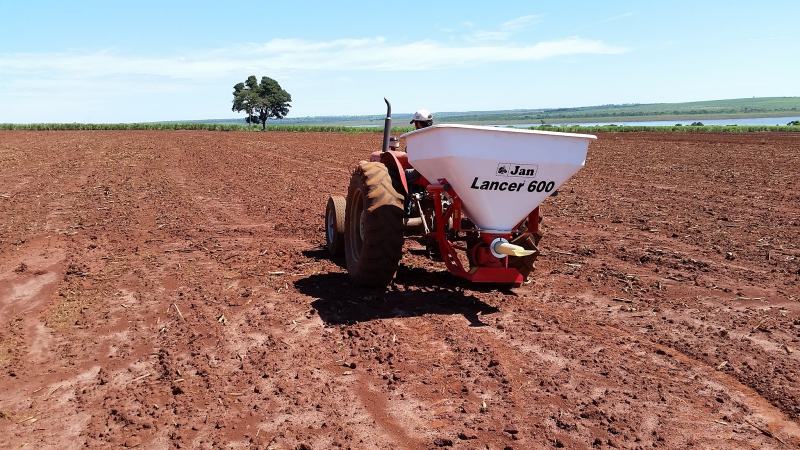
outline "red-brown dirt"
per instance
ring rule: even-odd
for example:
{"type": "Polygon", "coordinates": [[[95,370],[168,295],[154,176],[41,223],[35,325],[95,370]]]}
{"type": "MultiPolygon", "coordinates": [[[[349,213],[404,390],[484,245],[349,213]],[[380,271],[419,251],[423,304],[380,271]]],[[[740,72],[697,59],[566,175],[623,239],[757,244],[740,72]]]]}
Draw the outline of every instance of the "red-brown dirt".
{"type": "Polygon", "coordinates": [[[605,134],[592,144],[586,167],[543,206],[545,236],[532,283],[510,290],[494,290],[457,281],[440,264],[406,253],[394,284],[384,294],[352,287],[340,261],[331,261],[324,250],[323,211],[328,193],[344,193],[353,166],[379,145],[379,134],[121,132],[0,132],[0,448],[140,447],[145,448],[511,448],[797,448],[800,444],[800,136],[787,134],[605,134]]]}

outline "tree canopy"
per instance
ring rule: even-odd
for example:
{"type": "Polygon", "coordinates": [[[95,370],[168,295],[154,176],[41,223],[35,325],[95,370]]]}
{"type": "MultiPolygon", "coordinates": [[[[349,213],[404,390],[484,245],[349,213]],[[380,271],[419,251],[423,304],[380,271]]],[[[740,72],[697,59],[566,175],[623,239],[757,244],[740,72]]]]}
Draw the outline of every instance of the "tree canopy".
{"type": "Polygon", "coordinates": [[[258,83],[256,76],[250,75],[244,83],[238,83],[234,86],[232,111],[247,113],[246,123],[261,123],[262,129],[266,129],[266,121],[270,118],[281,119],[287,115],[290,107],[291,95],[281,87],[277,81],[264,75],[258,83]]]}

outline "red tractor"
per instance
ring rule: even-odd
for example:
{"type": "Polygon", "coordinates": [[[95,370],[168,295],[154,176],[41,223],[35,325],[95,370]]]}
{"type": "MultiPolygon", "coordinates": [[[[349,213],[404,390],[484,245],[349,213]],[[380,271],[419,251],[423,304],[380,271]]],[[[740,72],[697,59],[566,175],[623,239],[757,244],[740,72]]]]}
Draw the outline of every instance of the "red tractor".
{"type": "Polygon", "coordinates": [[[399,151],[399,139],[390,136],[392,108],[386,99],[387,109],[382,150],[371,153],[369,161],[361,161],[353,172],[346,198],[332,194],[327,201],[325,220],[327,248],[335,257],[344,254],[349,275],[354,282],[361,285],[383,287],[391,282],[400,262],[405,238],[412,238],[423,244],[432,258],[443,261],[450,273],[473,282],[521,285],[530,274],[539,251],[537,246],[541,237],[539,205],[584,165],[589,143],[596,136],[520,129],[458,125],[436,125],[402,134],[400,138],[406,140],[406,151],[399,151]]]}

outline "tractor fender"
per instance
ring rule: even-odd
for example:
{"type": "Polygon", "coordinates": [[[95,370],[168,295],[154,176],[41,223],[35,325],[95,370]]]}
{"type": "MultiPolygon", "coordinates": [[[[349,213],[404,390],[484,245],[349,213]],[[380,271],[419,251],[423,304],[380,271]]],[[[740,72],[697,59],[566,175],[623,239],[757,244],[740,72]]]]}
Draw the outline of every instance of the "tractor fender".
{"type": "Polygon", "coordinates": [[[389,151],[385,152],[379,151],[371,153],[370,161],[383,163],[386,166],[393,178],[399,180],[403,190],[402,194],[408,195],[409,189],[405,169],[411,169],[412,167],[408,161],[408,157],[405,152],[397,151],[389,151]]]}

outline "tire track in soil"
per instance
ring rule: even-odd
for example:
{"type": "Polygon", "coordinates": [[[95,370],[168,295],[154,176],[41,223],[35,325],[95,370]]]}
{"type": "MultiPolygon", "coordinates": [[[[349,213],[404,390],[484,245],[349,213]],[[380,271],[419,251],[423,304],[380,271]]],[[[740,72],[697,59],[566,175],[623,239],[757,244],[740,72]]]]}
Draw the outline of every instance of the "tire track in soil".
{"type": "MultiPolygon", "coordinates": [[[[738,267],[719,255],[709,256],[708,262],[696,261],[698,251],[682,244],[670,245],[662,239],[658,245],[653,244],[654,238],[646,236],[634,242],[644,243],[644,248],[663,248],[682,260],[677,264],[666,258],[646,259],[646,264],[635,264],[643,259],[624,257],[615,265],[619,270],[615,274],[624,274],[628,285],[616,295],[616,301],[624,301],[618,312],[624,314],[631,329],[645,329],[658,336],[661,344],[668,345],[709,365],[719,365],[789,415],[796,415],[800,392],[793,383],[791,374],[800,370],[795,352],[791,349],[798,340],[790,313],[797,314],[799,306],[788,292],[768,286],[761,287],[738,267]],[[756,364],[743,363],[744,371],[734,368],[730,348],[756,359],[756,364]],[[740,307],[735,304],[745,295],[760,295],[760,308],[740,307]],[[768,331],[770,340],[751,336],[763,321],[773,324],[768,331]],[[668,288],[674,293],[667,295],[661,293],[668,288]],[[783,387],[779,390],[774,389],[775,381],[783,387]],[[749,318],[750,313],[757,313],[757,318],[749,318]],[[679,279],[685,279],[691,283],[682,284],[679,279]],[[741,283],[742,278],[749,280],[745,285],[741,283]],[[738,285],[735,289],[724,287],[738,285]]],[[[573,247],[569,264],[584,266],[577,271],[589,273],[592,269],[606,271],[604,262],[592,254],[577,255],[588,249],[573,247]]],[[[610,294],[605,298],[592,295],[590,302],[599,309],[607,309],[615,296],[610,294]]],[[[588,291],[597,287],[576,281],[575,286],[588,291]]],[[[554,254],[553,259],[566,260],[554,254]]],[[[591,282],[593,274],[585,277],[591,282]]],[[[655,254],[666,254],[661,249],[655,254]]],[[[764,270],[762,274],[775,273],[764,270]]],[[[748,267],[746,273],[754,273],[748,267]]]]}
{"type": "MultiPolygon", "coordinates": [[[[750,423],[761,424],[778,438],[763,439],[763,445],[775,445],[775,441],[800,445],[800,427],[781,411],[752,389],[725,373],[676,349],[659,343],[637,333],[633,333],[622,328],[605,322],[597,322],[576,316],[573,311],[551,303],[545,305],[565,336],[582,336],[587,344],[606,347],[610,339],[633,343],[635,350],[621,347],[623,352],[620,356],[626,360],[626,366],[634,360],[639,367],[628,373],[637,379],[644,374],[647,366],[654,365],[666,366],[690,375],[689,384],[698,385],[691,388],[699,393],[704,384],[715,384],[717,390],[732,398],[747,414],[744,420],[750,423]],[[668,359],[666,361],[658,361],[659,357],[668,359]]],[[[506,326],[501,330],[491,330],[502,337],[497,341],[503,346],[511,342],[517,347],[526,345],[509,336],[511,327],[506,326]]],[[[670,389],[678,388],[685,383],[677,383],[670,377],[658,377],[659,384],[670,385],[670,389]]],[[[716,429],[721,436],[729,424],[714,421],[706,425],[716,429]]],[[[699,402],[690,397],[693,409],[704,410],[704,399],[698,395],[699,402]]],[[[666,418],[677,405],[673,404],[660,408],[662,412],[660,419],[666,418]]],[[[701,415],[693,418],[694,423],[709,422],[709,418],[701,415]]],[[[687,423],[676,423],[674,432],[692,424],[687,423]]],[[[585,358],[572,357],[563,359],[568,361],[581,360],[585,358]]],[[[752,444],[752,441],[740,441],[741,445],[752,444]]],[[[640,380],[632,384],[643,386],[640,380]]],[[[728,433],[730,440],[737,436],[728,433]]],[[[596,385],[605,384],[598,379],[596,385]]],[[[568,348],[585,348],[573,345],[568,348]]],[[[647,375],[647,379],[653,380],[652,375],[647,375]]],[[[581,376],[590,376],[590,372],[581,376]]],[[[648,418],[642,417],[642,422],[648,418]]]]}

